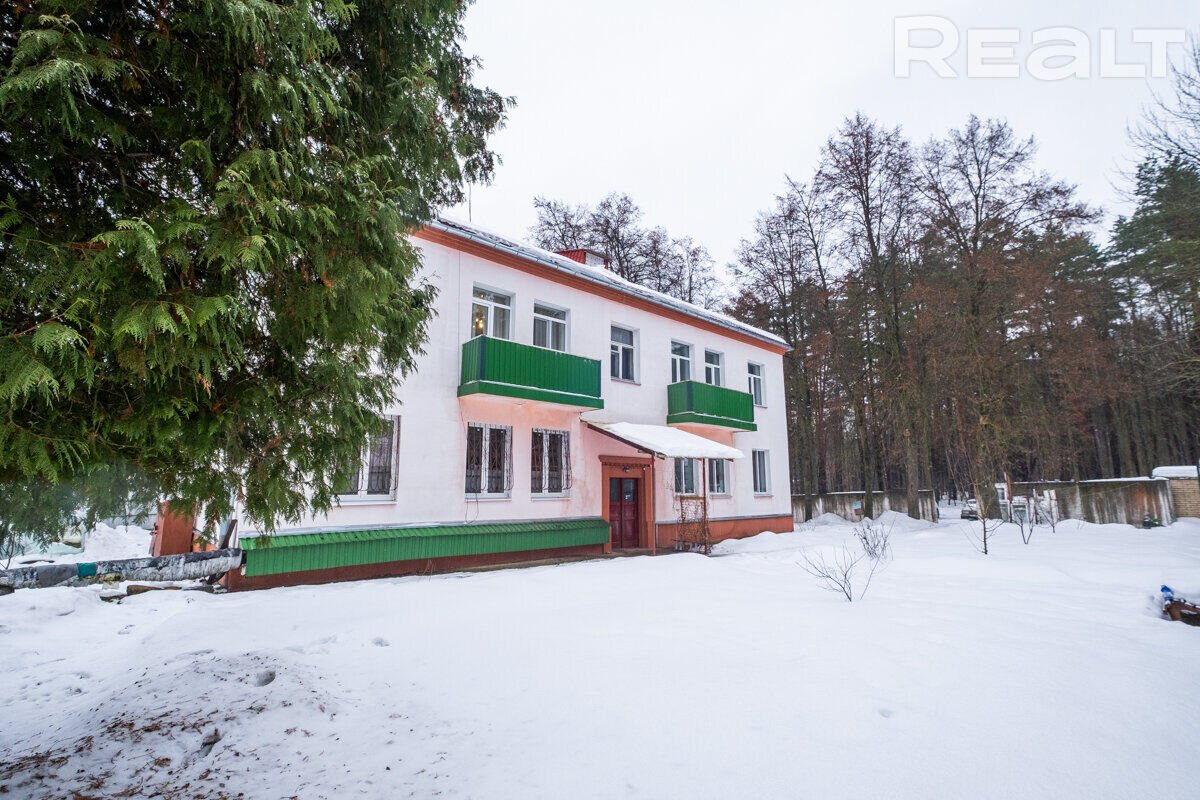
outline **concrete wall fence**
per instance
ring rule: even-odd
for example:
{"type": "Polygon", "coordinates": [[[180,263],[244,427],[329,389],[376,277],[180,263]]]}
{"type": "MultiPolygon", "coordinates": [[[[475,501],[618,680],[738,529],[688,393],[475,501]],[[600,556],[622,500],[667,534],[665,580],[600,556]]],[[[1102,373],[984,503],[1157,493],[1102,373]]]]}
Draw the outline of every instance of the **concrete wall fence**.
{"type": "Polygon", "coordinates": [[[1048,490],[1054,490],[1059,519],[1077,519],[1099,524],[1120,523],[1141,526],[1147,517],[1165,525],[1174,521],[1171,499],[1171,488],[1167,479],[1110,479],[1075,482],[1048,481],[1044,482],[1012,483],[1014,497],[1027,497],[1035,493],[1040,497],[1048,490]]]}
{"type": "MultiPolygon", "coordinates": [[[[812,496],[812,518],[827,513],[832,513],[854,523],[863,518],[862,508],[865,504],[865,491],[824,493],[812,496]]],[[[909,513],[906,492],[902,490],[892,490],[873,493],[873,512],[876,517],[883,512],[889,510],[904,514],[909,513]]],[[[934,493],[930,490],[919,490],[919,514],[921,519],[932,522],[938,521],[938,508],[934,493]]],[[[793,520],[798,524],[807,521],[810,517],[806,516],[806,500],[808,496],[793,494],[792,499],[793,520]]]]}

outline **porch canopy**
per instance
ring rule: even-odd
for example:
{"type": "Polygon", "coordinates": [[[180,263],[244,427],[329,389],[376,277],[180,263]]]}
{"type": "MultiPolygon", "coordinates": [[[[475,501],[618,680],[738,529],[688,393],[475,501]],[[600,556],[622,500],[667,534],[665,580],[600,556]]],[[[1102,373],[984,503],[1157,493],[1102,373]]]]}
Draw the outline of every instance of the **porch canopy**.
{"type": "Polygon", "coordinates": [[[623,422],[603,423],[588,421],[589,426],[638,449],[661,457],[715,459],[740,459],[745,456],[740,450],[680,429],[658,425],[623,422]]]}

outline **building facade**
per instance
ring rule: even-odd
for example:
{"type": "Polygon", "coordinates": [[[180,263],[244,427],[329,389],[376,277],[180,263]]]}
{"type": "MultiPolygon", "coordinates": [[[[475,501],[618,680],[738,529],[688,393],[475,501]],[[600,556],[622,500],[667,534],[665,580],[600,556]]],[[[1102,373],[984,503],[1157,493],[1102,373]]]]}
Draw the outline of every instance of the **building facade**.
{"type": "Polygon", "coordinates": [[[622,280],[606,268],[601,257],[581,250],[560,255],[527,247],[463,223],[437,220],[415,235],[425,275],[438,289],[425,352],[399,392],[389,431],[364,450],[360,470],[332,511],[266,537],[245,519],[238,537],[247,560],[231,589],[432,571],[552,556],[673,547],[699,512],[712,540],[792,529],[781,340],[763,331],[622,280]]]}

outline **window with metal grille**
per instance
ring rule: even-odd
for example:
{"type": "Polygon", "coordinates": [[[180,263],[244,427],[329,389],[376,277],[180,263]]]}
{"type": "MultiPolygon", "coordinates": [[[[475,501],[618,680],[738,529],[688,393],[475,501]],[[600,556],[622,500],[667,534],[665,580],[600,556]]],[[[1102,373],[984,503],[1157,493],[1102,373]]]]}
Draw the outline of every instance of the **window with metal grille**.
{"type": "Polygon", "coordinates": [[[359,460],[351,466],[345,484],[339,487],[339,493],[343,499],[352,498],[366,498],[375,499],[394,496],[396,481],[399,418],[389,417],[390,425],[381,433],[371,437],[359,460]]]}
{"type": "Polygon", "coordinates": [[[571,469],[569,439],[569,432],[543,429],[534,429],[532,433],[531,446],[531,491],[534,496],[565,496],[571,485],[571,469]]]}
{"type": "Polygon", "coordinates": [[[469,423],[467,430],[465,481],[466,494],[478,497],[508,497],[512,483],[511,444],[511,427],[487,424],[469,423]]]}
{"type": "Polygon", "coordinates": [[[635,336],[634,331],[613,325],[610,334],[611,343],[610,348],[610,374],[612,378],[630,381],[635,381],[635,336]]]}

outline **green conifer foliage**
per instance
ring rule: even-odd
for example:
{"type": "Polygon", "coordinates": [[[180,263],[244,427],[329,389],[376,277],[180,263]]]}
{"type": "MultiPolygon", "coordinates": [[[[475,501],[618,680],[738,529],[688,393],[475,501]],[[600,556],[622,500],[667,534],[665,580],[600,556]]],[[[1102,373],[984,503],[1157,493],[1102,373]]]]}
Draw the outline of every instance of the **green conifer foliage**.
{"type": "Polygon", "coordinates": [[[502,123],[510,101],[472,83],[473,63],[460,48],[465,4],[456,0],[348,3],[337,0],[18,0],[0,6],[0,481],[61,484],[109,464],[127,463],[156,476],[168,496],[207,505],[207,516],[222,514],[239,495],[249,516],[271,526],[334,502],[333,486],[360,450],[423,344],[432,291],[419,277],[419,254],[404,236],[430,217],[434,207],[459,201],[465,181],[488,180],[497,159],[485,140],[502,123]]]}

